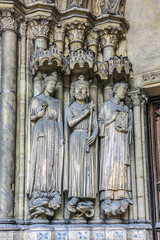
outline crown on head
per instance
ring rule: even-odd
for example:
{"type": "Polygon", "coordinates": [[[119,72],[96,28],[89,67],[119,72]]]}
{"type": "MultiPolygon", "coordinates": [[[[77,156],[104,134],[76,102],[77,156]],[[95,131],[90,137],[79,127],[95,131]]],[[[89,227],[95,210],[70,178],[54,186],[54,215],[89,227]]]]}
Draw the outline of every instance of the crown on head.
{"type": "Polygon", "coordinates": [[[78,81],[75,81],[75,85],[82,84],[83,84],[87,87],[89,87],[89,82],[87,81],[85,81],[85,79],[84,75],[80,75],[78,78],[78,81]]]}

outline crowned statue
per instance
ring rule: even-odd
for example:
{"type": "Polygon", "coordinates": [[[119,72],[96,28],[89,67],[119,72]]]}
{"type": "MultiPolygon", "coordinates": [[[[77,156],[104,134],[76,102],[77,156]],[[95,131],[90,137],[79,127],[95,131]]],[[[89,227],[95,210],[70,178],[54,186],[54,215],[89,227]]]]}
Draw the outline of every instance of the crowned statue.
{"type": "Polygon", "coordinates": [[[77,213],[76,216],[79,217],[85,216],[85,217],[89,218],[93,217],[94,213],[93,202],[90,200],[94,200],[96,198],[97,190],[96,156],[95,147],[95,142],[97,137],[98,131],[97,117],[95,111],[93,102],[89,103],[86,101],[89,97],[89,82],[85,80],[82,74],[74,84],[73,95],[76,100],[72,102],[67,109],[66,114],[66,122],[67,126],[70,130],[70,133],[68,143],[68,157],[66,153],[65,160],[66,164],[64,170],[64,190],[68,190],[68,197],[70,200],[67,206],[68,210],[72,213],[77,213]],[[68,171],[68,176],[65,175],[68,171]]]}

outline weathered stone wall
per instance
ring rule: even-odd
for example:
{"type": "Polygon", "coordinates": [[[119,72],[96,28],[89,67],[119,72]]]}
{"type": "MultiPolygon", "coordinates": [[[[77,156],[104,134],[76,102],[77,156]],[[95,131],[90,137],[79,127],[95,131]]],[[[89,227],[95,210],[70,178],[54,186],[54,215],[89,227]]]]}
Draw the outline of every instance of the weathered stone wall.
{"type": "Polygon", "coordinates": [[[129,22],[130,26],[127,36],[127,54],[129,58],[133,64],[134,74],[134,78],[132,81],[132,86],[142,86],[143,84],[142,79],[142,75],[149,72],[153,72],[159,70],[160,68],[159,54],[160,50],[160,43],[159,45],[160,33],[159,29],[160,27],[160,4],[159,0],[147,0],[143,1],[135,0],[133,1],[127,1],[126,6],[126,18],[129,22]]]}

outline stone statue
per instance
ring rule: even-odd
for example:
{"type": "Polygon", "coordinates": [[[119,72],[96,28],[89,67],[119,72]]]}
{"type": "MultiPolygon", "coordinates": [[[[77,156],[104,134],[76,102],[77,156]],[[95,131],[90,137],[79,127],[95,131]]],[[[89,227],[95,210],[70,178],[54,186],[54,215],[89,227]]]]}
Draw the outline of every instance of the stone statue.
{"type": "Polygon", "coordinates": [[[69,159],[65,165],[64,172],[64,190],[68,190],[68,197],[71,198],[67,206],[68,210],[72,213],[76,213],[76,218],[86,217],[89,218],[93,217],[94,211],[93,202],[89,200],[96,198],[97,188],[96,156],[95,147],[95,142],[98,132],[98,126],[96,114],[93,102],[87,104],[87,99],[89,96],[89,85],[88,81],[85,81],[82,74],[75,83],[74,88],[73,94],[75,98],[75,102],[71,103],[66,112],[66,123],[70,129],[71,133],[69,137],[69,147],[68,156],[65,156],[65,160],[69,159]],[[66,178],[65,176],[68,171],[68,175],[66,178]]]}
{"type": "Polygon", "coordinates": [[[103,13],[116,14],[120,15],[124,15],[125,1],[126,0],[96,0],[95,10],[95,14],[98,15],[102,14],[103,13]]]}
{"type": "Polygon", "coordinates": [[[68,8],[77,7],[87,8],[88,0],[69,0],[69,3],[68,8]]]}
{"type": "Polygon", "coordinates": [[[102,202],[101,206],[107,216],[107,217],[114,216],[122,215],[126,210],[129,204],[133,203],[131,199],[130,172],[130,164],[129,145],[131,142],[132,124],[132,112],[123,102],[128,87],[126,83],[122,82],[119,82],[114,85],[113,92],[113,98],[108,101],[103,103],[101,107],[98,119],[99,123],[100,149],[100,166],[99,183],[100,199],[102,202]]]}
{"type": "Polygon", "coordinates": [[[52,97],[52,93],[54,92],[56,85],[58,77],[56,71],[51,75],[45,77],[44,82],[44,89],[42,93],[32,99],[29,107],[28,118],[28,165],[29,163],[28,172],[28,187],[27,191],[29,200],[29,207],[31,215],[31,218],[42,218],[53,217],[55,210],[60,207],[61,201],[61,188],[62,178],[63,156],[63,134],[62,113],[60,101],[52,97]]]}

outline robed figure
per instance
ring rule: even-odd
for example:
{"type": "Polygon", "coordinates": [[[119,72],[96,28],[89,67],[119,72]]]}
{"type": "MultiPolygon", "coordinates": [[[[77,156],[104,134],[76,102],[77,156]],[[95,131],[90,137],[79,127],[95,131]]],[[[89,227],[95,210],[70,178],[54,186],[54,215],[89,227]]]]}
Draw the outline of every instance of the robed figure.
{"type": "Polygon", "coordinates": [[[100,167],[99,182],[100,200],[105,201],[102,206],[103,210],[108,214],[112,215],[112,208],[115,211],[113,215],[120,214],[125,211],[131,201],[130,170],[130,155],[129,146],[131,142],[132,122],[132,114],[127,105],[124,105],[123,101],[125,97],[127,90],[127,84],[122,82],[123,83],[116,83],[113,89],[113,98],[110,100],[103,103],[100,109],[99,118],[98,116],[99,124],[100,148],[100,167]]]}
{"type": "Polygon", "coordinates": [[[96,0],[99,2],[101,1],[101,3],[100,4],[103,10],[102,9],[102,13],[118,14],[123,15],[124,13],[125,4],[125,0],[103,0],[103,2],[100,0],[96,0]]]}
{"type": "Polygon", "coordinates": [[[88,2],[88,0],[69,0],[68,8],[78,7],[87,8],[88,2]]]}
{"type": "MultiPolygon", "coordinates": [[[[75,101],[67,108],[66,115],[66,122],[67,126],[70,130],[68,145],[68,157],[66,153],[65,160],[66,164],[64,170],[64,190],[68,190],[68,198],[71,198],[67,207],[70,212],[74,212],[78,211],[81,212],[81,208],[88,210],[93,208],[93,203],[90,201],[84,203],[84,199],[95,199],[97,191],[97,165],[96,160],[95,141],[98,133],[98,129],[97,118],[93,103],[87,103],[87,99],[89,96],[89,82],[84,80],[84,76],[81,75],[75,83],[74,88],[74,93],[75,101]],[[77,205],[80,199],[82,204],[79,203],[78,208],[77,205]],[[68,171],[68,176],[65,175],[68,171]]],[[[67,151],[64,152],[67,153],[67,151]]]]}
{"type": "Polygon", "coordinates": [[[63,158],[63,134],[62,113],[60,101],[52,97],[52,94],[56,88],[57,78],[58,77],[56,71],[51,75],[45,77],[44,82],[44,91],[40,95],[36,96],[32,99],[29,107],[28,116],[28,174],[27,183],[28,187],[27,191],[29,200],[29,206],[32,218],[39,216],[53,216],[56,208],[60,207],[61,201],[62,176],[63,158]]]}

